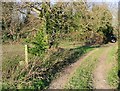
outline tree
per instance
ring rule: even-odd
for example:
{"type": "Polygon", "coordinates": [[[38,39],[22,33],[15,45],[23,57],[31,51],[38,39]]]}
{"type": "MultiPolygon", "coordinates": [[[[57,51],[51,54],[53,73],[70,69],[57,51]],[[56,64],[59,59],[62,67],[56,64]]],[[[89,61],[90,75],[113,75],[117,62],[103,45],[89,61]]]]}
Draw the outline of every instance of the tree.
{"type": "Polygon", "coordinates": [[[96,28],[97,32],[102,32],[104,37],[104,42],[106,42],[107,43],[109,39],[108,39],[111,34],[113,34],[112,19],[112,15],[110,11],[108,9],[107,5],[100,5],[98,6],[94,6],[92,10],[93,10],[95,16],[96,16],[94,20],[94,23],[96,27],[95,30],[96,28]]]}
{"type": "Polygon", "coordinates": [[[43,55],[46,50],[47,48],[48,50],[48,40],[46,32],[45,33],[46,30],[44,22],[43,21],[41,28],[38,30],[36,35],[33,40],[29,40],[30,44],[32,44],[30,49],[29,47],[29,52],[37,56],[43,56],[43,55]]]}
{"type": "Polygon", "coordinates": [[[19,15],[20,17],[20,14],[17,10],[16,5],[17,7],[17,3],[13,2],[2,2],[2,10],[3,8],[2,13],[2,22],[3,36],[2,37],[4,42],[6,39],[10,39],[15,40],[19,38],[19,34],[21,27],[21,21],[19,15]]]}

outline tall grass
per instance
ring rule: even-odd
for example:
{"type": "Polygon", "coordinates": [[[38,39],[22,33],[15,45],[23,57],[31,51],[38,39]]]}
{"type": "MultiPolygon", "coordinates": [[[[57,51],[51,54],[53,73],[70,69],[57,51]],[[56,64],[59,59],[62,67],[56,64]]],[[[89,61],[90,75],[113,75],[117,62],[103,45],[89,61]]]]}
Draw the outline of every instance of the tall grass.
{"type": "Polygon", "coordinates": [[[3,89],[18,89],[16,88],[23,89],[44,89],[48,87],[51,81],[55,78],[57,74],[67,66],[75,62],[84,54],[93,49],[94,49],[94,47],[90,47],[82,46],[84,47],[80,47],[67,49],[60,48],[56,50],[49,50],[49,52],[47,52],[45,58],[41,58],[36,56],[37,57],[33,57],[29,58],[29,62],[28,67],[25,67],[24,64],[24,59],[21,58],[19,54],[19,56],[13,56],[13,58],[7,59],[5,60],[4,58],[3,69],[3,74],[4,72],[3,81],[3,89]],[[22,61],[23,66],[19,65],[21,64],[22,61]]]}

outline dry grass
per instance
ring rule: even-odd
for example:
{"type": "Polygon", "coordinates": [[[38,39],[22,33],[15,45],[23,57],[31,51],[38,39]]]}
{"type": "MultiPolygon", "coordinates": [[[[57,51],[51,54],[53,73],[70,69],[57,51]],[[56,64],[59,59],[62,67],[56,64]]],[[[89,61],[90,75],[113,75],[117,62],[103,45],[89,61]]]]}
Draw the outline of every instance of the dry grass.
{"type": "Polygon", "coordinates": [[[19,56],[23,58],[24,56],[24,45],[20,44],[8,45],[10,44],[6,44],[2,46],[3,55],[2,53],[3,57],[3,61],[7,59],[11,59],[16,56],[19,56]]]}

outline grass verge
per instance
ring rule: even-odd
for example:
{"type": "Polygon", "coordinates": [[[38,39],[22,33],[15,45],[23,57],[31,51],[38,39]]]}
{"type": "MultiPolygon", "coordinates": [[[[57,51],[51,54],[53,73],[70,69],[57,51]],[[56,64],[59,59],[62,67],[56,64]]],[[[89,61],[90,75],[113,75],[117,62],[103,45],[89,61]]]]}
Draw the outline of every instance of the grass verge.
{"type": "Polygon", "coordinates": [[[97,60],[97,59],[102,52],[103,52],[104,48],[101,48],[99,49],[94,53],[93,54],[82,61],[79,68],[76,70],[74,74],[70,79],[68,83],[67,85],[66,83],[65,89],[93,89],[93,83],[92,78],[93,80],[93,73],[92,75],[94,68],[95,68],[98,61],[97,60]]]}
{"type": "MultiPolygon", "coordinates": [[[[2,66],[3,70],[2,70],[4,74],[3,79],[3,89],[44,89],[48,87],[50,83],[56,76],[56,74],[57,74],[67,66],[77,61],[81,56],[89,51],[93,50],[96,47],[92,47],[84,46],[74,48],[66,49],[61,48],[55,51],[51,51],[47,54],[45,55],[48,55],[46,59],[45,60],[32,58],[29,62],[29,66],[27,68],[25,67],[21,67],[19,64],[19,62],[25,60],[20,57],[21,55],[19,53],[21,53],[23,54],[24,51],[21,51],[18,47],[19,46],[15,46],[14,45],[14,49],[9,48],[11,49],[8,52],[7,48],[5,52],[4,50],[4,57],[3,61],[4,61],[2,66]],[[16,49],[16,52],[14,53],[14,50],[15,49],[16,49]],[[20,50],[20,52],[17,49],[17,48],[20,50]],[[15,54],[11,57],[12,54],[13,54],[15,54]],[[16,56],[18,54],[20,55],[16,56]]],[[[8,48],[7,46],[5,47],[8,48]]]]}
{"type": "Polygon", "coordinates": [[[107,64],[111,64],[112,65],[110,70],[108,71],[107,76],[107,80],[110,86],[114,88],[117,88],[118,86],[118,74],[117,76],[118,70],[117,57],[117,45],[116,45],[112,46],[112,47],[108,55],[107,60],[107,64]]]}

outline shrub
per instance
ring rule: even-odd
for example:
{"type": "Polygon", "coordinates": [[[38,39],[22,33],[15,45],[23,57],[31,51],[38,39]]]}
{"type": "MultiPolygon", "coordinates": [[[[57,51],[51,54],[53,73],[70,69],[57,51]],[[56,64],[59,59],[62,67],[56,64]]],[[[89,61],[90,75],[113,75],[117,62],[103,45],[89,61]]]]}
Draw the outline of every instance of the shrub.
{"type": "Polygon", "coordinates": [[[44,25],[37,33],[34,39],[33,40],[32,39],[30,43],[31,45],[30,49],[29,47],[29,52],[33,54],[38,56],[42,56],[42,55],[46,50],[48,47],[48,40],[46,32],[45,34],[45,30],[44,25]]]}

